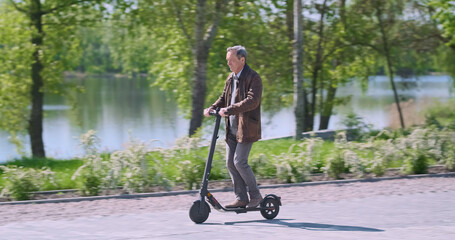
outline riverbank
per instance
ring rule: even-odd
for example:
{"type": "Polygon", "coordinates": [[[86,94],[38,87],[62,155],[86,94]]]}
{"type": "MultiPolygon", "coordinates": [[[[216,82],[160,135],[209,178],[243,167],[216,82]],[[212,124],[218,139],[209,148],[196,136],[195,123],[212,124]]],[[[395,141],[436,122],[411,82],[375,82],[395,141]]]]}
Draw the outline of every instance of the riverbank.
{"type": "Polygon", "coordinates": [[[64,78],[72,79],[73,78],[81,79],[82,78],[105,78],[107,79],[118,78],[122,79],[127,78],[145,78],[149,77],[149,75],[145,73],[136,73],[130,74],[120,73],[96,73],[76,72],[70,72],[66,71],[65,73],[64,71],[64,78]]]}
{"type": "MultiPolygon", "coordinates": [[[[140,192],[151,192],[189,190],[198,190],[209,147],[202,145],[206,141],[197,137],[181,139],[173,149],[160,149],[150,152],[142,142],[131,142],[124,150],[106,154],[101,153],[97,148],[95,132],[90,131],[81,138],[81,143],[90,144],[83,147],[91,152],[80,160],[62,161],[45,159],[38,161],[32,159],[21,161],[11,166],[1,166],[0,188],[6,197],[3,201],[48,198],[49,196],[62,198],[85,195],[97,195],[130,194],[140,192]],[[57,190],[44,193],[31,193],[38,190],[57,190]],[[79,189],[79,191],[63,189],[79,189]]],[[[346,141],[346,133],[340,133],[335,141],[324,141],[320,138],[312,138],[299,141],[288,138],[256,142],[250,154],[249,164],[259,180],[260,185],[322,181],[336,179],[348,179],[382,177],[430,173],[441,173],[455,170],[453,159],[455,152],[455,132],[449,129],[438,129],[434,127],[426,127],[394,132],[385,131],[366,141],[354,142],[346,141]]],[[[224,180],[229,178],[224,162],[225,144],[220,143],[216,149],[210,177],[213,180],[224,180]]],[[[216,188],[229,188],[230,181],[218,181],[216,188]]]]}

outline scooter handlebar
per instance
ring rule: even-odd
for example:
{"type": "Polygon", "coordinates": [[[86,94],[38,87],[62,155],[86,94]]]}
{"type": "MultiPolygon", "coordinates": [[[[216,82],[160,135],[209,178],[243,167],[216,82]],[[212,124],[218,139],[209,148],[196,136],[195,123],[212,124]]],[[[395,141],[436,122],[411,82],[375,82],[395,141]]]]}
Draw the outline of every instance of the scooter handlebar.
{"type": "Polygon", "coordinates": [[[214,116],[219,116],[219,112],[220,108],[215,109],[217,110],[213,110],[209,111],[209,115],[214,116]]]}

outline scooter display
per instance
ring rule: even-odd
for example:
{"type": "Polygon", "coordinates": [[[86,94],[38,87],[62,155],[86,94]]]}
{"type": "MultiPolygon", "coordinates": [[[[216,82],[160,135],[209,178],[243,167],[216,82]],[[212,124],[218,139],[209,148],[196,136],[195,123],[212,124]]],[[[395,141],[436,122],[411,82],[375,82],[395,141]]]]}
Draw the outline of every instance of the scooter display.
{"type": "Polygon", "coordinates": [[[211,211],[208,202],[215,209],[222,212],[246,213],[250,211],[260,211],[262,216],[267,219],[274,219],[278,215],[281,204],[281,198],[273,194],[266,195],[258,206],[253,208],[224,208],[208,190],[208,185],[212,164],[213,157],[218,137],[218,133],[221,117],[219,114],[219,108],[215,111],[210,112],[211,115],[216,117],[215,125],[208,156],[202,181],[201,188],[199,192],[200,198],[194,201],[189,211],[189,216],[192,221],[198,224],[205,222],[208,218],[211,211]]]}

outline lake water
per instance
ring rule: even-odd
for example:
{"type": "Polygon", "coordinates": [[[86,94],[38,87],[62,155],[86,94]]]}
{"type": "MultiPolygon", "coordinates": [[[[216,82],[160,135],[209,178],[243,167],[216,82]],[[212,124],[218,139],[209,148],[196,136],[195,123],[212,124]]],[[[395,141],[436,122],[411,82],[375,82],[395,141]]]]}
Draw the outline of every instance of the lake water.
{"type": "MultiPolygon", "coordinates": [[[[71,79],[86,88],[85,93],[75,94],[77,109],[73,111],[70,101],[63,97],[48,95],[45,99],[44,139],[47,157],[68,158],[79,156],[82,152],[79,146],[79,136],[89,130],[94,129],[102,140],[101,144],[104,151],[112,151],[123,149],[123,145],[132,137],[144,141],[157,140],[151,146],[162,147],[171,147],[177,139],[187,135],[190,120],[184,118],[178,109],[175,102],[166,98],[165,93],[156,88],[151,88],[149,83],[143,79],[93,78],[85,79],[71,79]]],[[[335,107],[336,114],[331,119],[328,129],[339,129],[345,127],[340,123],[347,113],[353,112],[364,118],[365,122],[371,124],[377,129],[399,124],[395,109],[391,106],[394,102],[393,93],[390,87],[388,78],[383,76],[370,77],[368,90],[362,92],[359,84],[355,82],[339,88],[336,96],[351,96],[351,100],[347,105],[335,107]]],[[[453,80],[447,76],[424,76],[417,79],[397,79],[401,98],[405,101],[410,100],[404,110],[406,124],[423,120],[417,113],[436,100],[443,102],[455,96],[453,89],[453,80]]],[[[285,107],[281,111],[274,113],[263,112],[263,139],[294,135],[295,126],[292,107],[285,107]]],[[[15,152],[15,146],[8,141],[8,133],[0,130],[0,163],[20,156],[15,152]]],[[[30,153],[28,136],[22,136],[26,152],[30,153]]],[[[207,135],[211,132],[211,127],[206,128],[207,135]]],[[[315,122],[317,128],[319,119],[315,122]]]]}

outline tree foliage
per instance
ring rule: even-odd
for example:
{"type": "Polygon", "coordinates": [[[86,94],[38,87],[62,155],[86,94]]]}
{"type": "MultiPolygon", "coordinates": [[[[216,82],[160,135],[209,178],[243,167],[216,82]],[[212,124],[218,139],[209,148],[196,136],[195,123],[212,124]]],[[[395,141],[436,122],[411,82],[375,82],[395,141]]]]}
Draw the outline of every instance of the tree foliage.
{"type": "Polygon", "coordinates": [[[76,26],[87,23],[94,18],[103,17],[104,6],[100,5],[101,1],[79,1],[75,0],[49,1],[32,0],[28,1],[9,1],[1,2],[2,8],[0,31],[5,33],[0,37],[6,39],[0,50],[6,53],[1,65],[7,64],[4,68],[0,68],[0,81],[5,82],[2,87],[2,97],[0,104],[7,106],[0,114],[1,122],[6,122],[1,127],[11,132],[13,136],[18,132],[29,132],[33,156],[45,157],[44,145],[42,139],[43,99],[45,93],[66,94],[67,86],[63,80],[63,71],[77,65],[81,54],[76,26]]]}
{"type": "Polygon", "coordinates": [[[0,5],[0,94],[0,128],[13,132],[18,132],[25,131],[27,125],[24,119],[28,118],[29,95],[31,82],[30,73],[31,55],[33,51],[33,46],[30,42],[30,28],[24,15],[17,14],[11,5],[2,2],[0,5]]]}
{"type": "MultiPolygon", "coordinates": [[[[42,104],[34,100],[37,95],[50,93],[66,95],[72,88],[63,78],[62,73],[68,69],[95,73],[112,72],[128,73],[132,76],[146,74],[171,97],[176,99],[181,111],[189,118],[200,114],[201,103],[195,107],[195,100],[202,101],[203,106],[211,105],[220,94],[229,71],[225,60],[226,48],[238,44],[245,46],[248,52],[248,64],[262,76],[264,88],[262,107],[268,111],[277,111],[284,107],[290,107],[293,101],[292,41],[294,40],[292,18],[293,0],[273,0],[259,1],[237,0],[186,0],[156,1],[140,0],[130,1],[40,0],[16,1],[0,1],[0,128],[10,131],[13,137],[17,133],[29,131],[42,120],[42,104]]],[[[336,88],[356,78],[360,80],[366,89],[369,76],[386,69],[393,86],[393,77],[426,74],[432,71],[445,71],[454,75],[455,24],[454,3],[449,0],[385,0],[313,0],[304,2],[303,40],[303,86],[308,98],[306,114],[307,130],[314,129],[314,119],[318,114],[322,117],[320,128],[326,128],[336,104],[345,104],[349,99],[336,97],[336,88]]]]}

